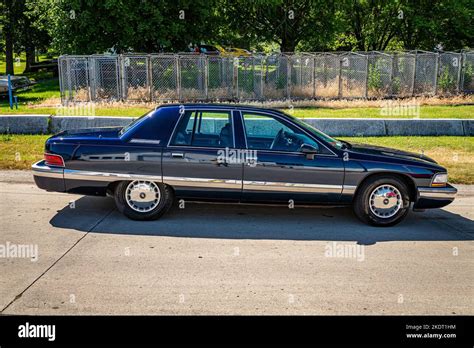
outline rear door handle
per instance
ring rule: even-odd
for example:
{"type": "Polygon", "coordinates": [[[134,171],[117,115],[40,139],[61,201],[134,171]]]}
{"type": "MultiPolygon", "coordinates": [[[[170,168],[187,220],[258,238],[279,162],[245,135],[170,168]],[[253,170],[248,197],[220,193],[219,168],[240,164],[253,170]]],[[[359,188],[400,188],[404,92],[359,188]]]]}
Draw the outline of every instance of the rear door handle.
{"type": "Polygon", "coordinates": [[[184,154],[182,153],[173,153],[170,155],[174,158],[184,158],[184,154]]]}

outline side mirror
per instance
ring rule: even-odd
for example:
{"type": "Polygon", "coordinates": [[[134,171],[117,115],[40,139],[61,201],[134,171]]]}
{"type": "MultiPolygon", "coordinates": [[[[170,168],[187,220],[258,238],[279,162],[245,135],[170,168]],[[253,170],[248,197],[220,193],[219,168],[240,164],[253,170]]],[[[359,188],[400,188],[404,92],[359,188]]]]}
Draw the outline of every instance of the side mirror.
{"type": "Polygon", "coordinates": [[[305,154],[307,159],[313,160],[316,153],[317,154],[319,152],[318,149],[311,145],[307,144],[302,144],[300,147],[299,151],[305,154]]]}

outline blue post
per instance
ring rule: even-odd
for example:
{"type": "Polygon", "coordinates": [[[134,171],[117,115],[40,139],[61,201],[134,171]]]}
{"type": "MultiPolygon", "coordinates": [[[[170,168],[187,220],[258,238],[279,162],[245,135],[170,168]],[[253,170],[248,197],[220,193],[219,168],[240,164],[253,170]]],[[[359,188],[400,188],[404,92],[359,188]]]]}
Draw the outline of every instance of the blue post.
{"type": "Polygon", "coordinates": [[[8,76],[8,89],[9,101],[10,109],[13,109],[12,91],[11,82],[11,77],[9,73],[8,76]]]}
{"type": "Polygon", "coordinates": [[[15,105],[15,108],[18,109],[18,98],[15,94],[15,96],[13,96],[15,105]]]}

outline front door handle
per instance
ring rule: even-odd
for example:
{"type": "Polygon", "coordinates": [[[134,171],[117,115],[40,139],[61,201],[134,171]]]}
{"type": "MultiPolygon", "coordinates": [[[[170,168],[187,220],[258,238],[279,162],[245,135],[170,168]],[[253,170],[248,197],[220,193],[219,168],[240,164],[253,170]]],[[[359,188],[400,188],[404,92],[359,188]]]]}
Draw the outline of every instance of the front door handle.
{"type": "Polygon", "coordinates": [[[174,158],[184,158],[184,153],[173,153],[170,155],[174,158]]]}

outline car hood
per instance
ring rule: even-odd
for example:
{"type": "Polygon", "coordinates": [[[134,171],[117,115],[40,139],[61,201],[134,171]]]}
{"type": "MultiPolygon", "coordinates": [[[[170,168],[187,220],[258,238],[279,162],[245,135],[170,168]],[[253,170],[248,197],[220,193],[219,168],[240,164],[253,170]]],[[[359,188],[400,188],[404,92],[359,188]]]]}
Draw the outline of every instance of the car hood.
{"type": "Polygon", "coordinates": [[[437,162],[431,158],[425,155],[420,153],[416,153],[390,148],[378,146],[369,145],[365,144],[351,143],[350,151],[352,152],[369,155],[381,156],[386,157],[397,158],[407,160],[412,160],[422,162],[427,162],[437,164],[437,162]]]}

